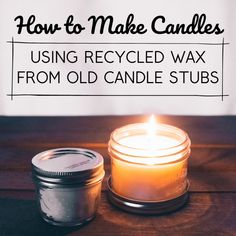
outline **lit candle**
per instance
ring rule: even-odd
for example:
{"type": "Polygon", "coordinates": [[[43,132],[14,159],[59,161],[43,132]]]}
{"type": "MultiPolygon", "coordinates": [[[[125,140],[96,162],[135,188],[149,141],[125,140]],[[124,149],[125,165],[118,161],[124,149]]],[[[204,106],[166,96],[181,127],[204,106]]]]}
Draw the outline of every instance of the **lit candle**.
{"type": "Polygon", "coordinates": [[[147,123],[131,124],[117,129],[111,134],[111,138],[109,142],[109,153],[111,157],[111,191],[121,197],[132,200],[130,202],[165,202],[174,199],[178,199],[181,195],[185,194],[188,186],[187,175],[187,162],[190,152],[190,141],[187,134],[182,130],[175,127],[163,124],[157,124],[153,115],[147,123]]]}

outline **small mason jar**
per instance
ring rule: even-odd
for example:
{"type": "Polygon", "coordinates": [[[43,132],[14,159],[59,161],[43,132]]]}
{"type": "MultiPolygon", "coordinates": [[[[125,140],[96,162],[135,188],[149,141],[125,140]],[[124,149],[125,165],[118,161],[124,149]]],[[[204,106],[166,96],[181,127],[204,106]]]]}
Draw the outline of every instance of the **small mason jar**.
{"type": "Polygon", "coordinates": [[[103,158],[101,155],[96,152],[90,150],[78,148],[60,148],[42,152],[33,157],[32,162],[32,175],[36,188],[36,195],[38,204],[42,218],[50,224],[62,226],[75,226],[83,224],[93,219],[98,207],[100,198],[102,181],[104,177],[103,158]]]}
{"type": "Polygon", "coordinates": [[[158,124],[151,128],[145,123],[140,123],[123,126],[112,132],[108,146],[109,154],[111,158],[111,176],[108,182],[108,195],[111,202],[121,208],[135,213],[152,214],[164,213],[176,210],[185,204],[188,198],[188,194],[189,183],[187,179],[187,163],[190,152],[190,140],[186,132],[176,127],[164,124],[158,124]]]}

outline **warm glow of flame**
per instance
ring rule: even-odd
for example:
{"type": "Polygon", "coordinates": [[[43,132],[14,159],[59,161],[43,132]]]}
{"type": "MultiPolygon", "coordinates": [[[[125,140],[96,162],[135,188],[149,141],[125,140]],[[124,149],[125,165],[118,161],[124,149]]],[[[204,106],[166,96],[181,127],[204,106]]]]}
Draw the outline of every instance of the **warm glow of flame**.
{"type": "Polygon", "coordinates": [[[156,132],[156,128],[157,124],[156,119],[154,115],[151,115],[148,122],[147,127],[147,134],[150,136],[154,136],[156,132]]]}
{"type": "Polygon", "coordinates": [[[147,144],[147,148],[150,152],[151,151],[156,148],[156,131],[157,123],[154,115],[151,115],[147,124],[147,136],[146,140],[147,144]]]}

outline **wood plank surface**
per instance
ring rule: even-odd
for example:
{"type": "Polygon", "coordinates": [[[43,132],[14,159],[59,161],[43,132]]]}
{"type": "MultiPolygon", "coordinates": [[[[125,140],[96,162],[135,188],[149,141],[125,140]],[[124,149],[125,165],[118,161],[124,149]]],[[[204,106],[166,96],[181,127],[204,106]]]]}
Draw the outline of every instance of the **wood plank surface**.
{"type": "Polygon", "coordinates": [[[147,217],[125,213],[116,209],[107,202],[106,195],[106,186],[105,182],[110,173],[110,162],[107,150],[107,144],[111,131],[118,127],[127,124],[147,121],[147,116],[103,116],[99,117],[0,117],[0,235],[102,235],[133,235],[137,236],[152,235],[236,235],[236,116],[213,117],[175,116],[159,116],[159,121],[180,127],[188,132],[192,142],[192,152],[189,161],[189,178],[191,183],[190,192],[190,202],[186,207],[177,212],[162,216],[151,216],[147,217]],[[101,204],[97,216],[91,223],[80,228],[70,229],[54,227],[43,222],[39,217],[34,198],[34,186],[31,179],[31,158],[39,152],[56,147],[83,147],[97,151],[104,156],[106,175],[103,185],[101,204]]]}
{"type": "MultiPolygon", "coordinates": [[[[91,143],[107,143],[110,134],[114,129],[127,124],[145,122],[148,120],[148,116],[94,116],[92,117],[0,117],[0,141],[2,145],[7,146],[20,145],[21,143],[27,145],[34,145],[38,146],[41,141],[44,144],[62,144],[91,143]]],[[[219,144],[236,145],[236,116],[201,116],[158,116],[157,121],[176,126],[188,132],[193,144],[219,144]]]]}
{"type": "MultiPolygon", "coordinates": [[[[103,235],[128,236],[181,235],[217,235],[226,236],[235,235],[236,229],[235,221],[236,217],[236,210],[235,203],[236,193],[221,194],[217,193],[191,193],[189,202],[185,207],[178,211],[166,215],[158,216],[146,216],[136,215],[124,212],[110,205],[103,191],[101,201],[96,218],[88,224],[80,228],[66,228],[50,226],[41,219],[35,202],[32,194],[27,193],[16,198],[9,193],[2,193],[5,197],[0,199],[0,209],[1,235],[23,235],[27,236],[46,235],[90,235],[99,236],[103,235]]],[[[17,195],[18,191],[13,194],[17,195]]]]}
{"type": "MultiPolygon", "coordinates": [[[[189,159],[189,177],[191,185],[190,186],[190,191],[194,192],[203,191],[207,192],[236,191],[236,148],[227,149],[221,148],[213,149],[215,148],[192,148],[192,153],[189,159]]],[[[41,151],[40,148],[33,150],[22,148],[14,148],[6,150],[1,148],[0,169],[0,189],[7,189],[11,190],[18,189],[32,190],[34,187],[31,178],[31,159],[36,153],[41,151]]],[[[106,175],[103,187],[106,188],[105,184],[106,180],[110,173],[110,161],[106,148],[94,148],[92,149],[104,155],[106,175]]]]}

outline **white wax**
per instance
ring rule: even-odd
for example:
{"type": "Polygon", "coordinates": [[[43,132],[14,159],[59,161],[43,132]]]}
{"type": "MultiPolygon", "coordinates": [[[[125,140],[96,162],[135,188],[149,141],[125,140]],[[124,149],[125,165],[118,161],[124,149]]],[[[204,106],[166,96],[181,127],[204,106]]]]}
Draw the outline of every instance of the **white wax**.
{"type": "Polygon", "coordinates": [[[139,149],[160,149],[169,148],[172,146],[176,146],[179,142],[175,139],[165,136],[161,135],[157,135],[139,134],[141,135],[137,135],[129,136],[125,137],[119,140],[119,143],[126,146],[139,149]]]}
{"type": "Polygon", "coordinates": [[[174,152],[170,152],[170,148],[176,147],[182,142],[176,138],[155,134],[151,135],[145,134],[140,134],[122,138],[119,141],[120,146],[115,147],[120,151],[116,154],[119,158],[112,158],[112,186],[117,193],[128,198],[146,201],[160,201],[174,198],[180,195],[185,191],[187,182],[186,178],[187,172],[187,157],[182,160],[183,156],[175,153],[176,148],[174,152]]]}

